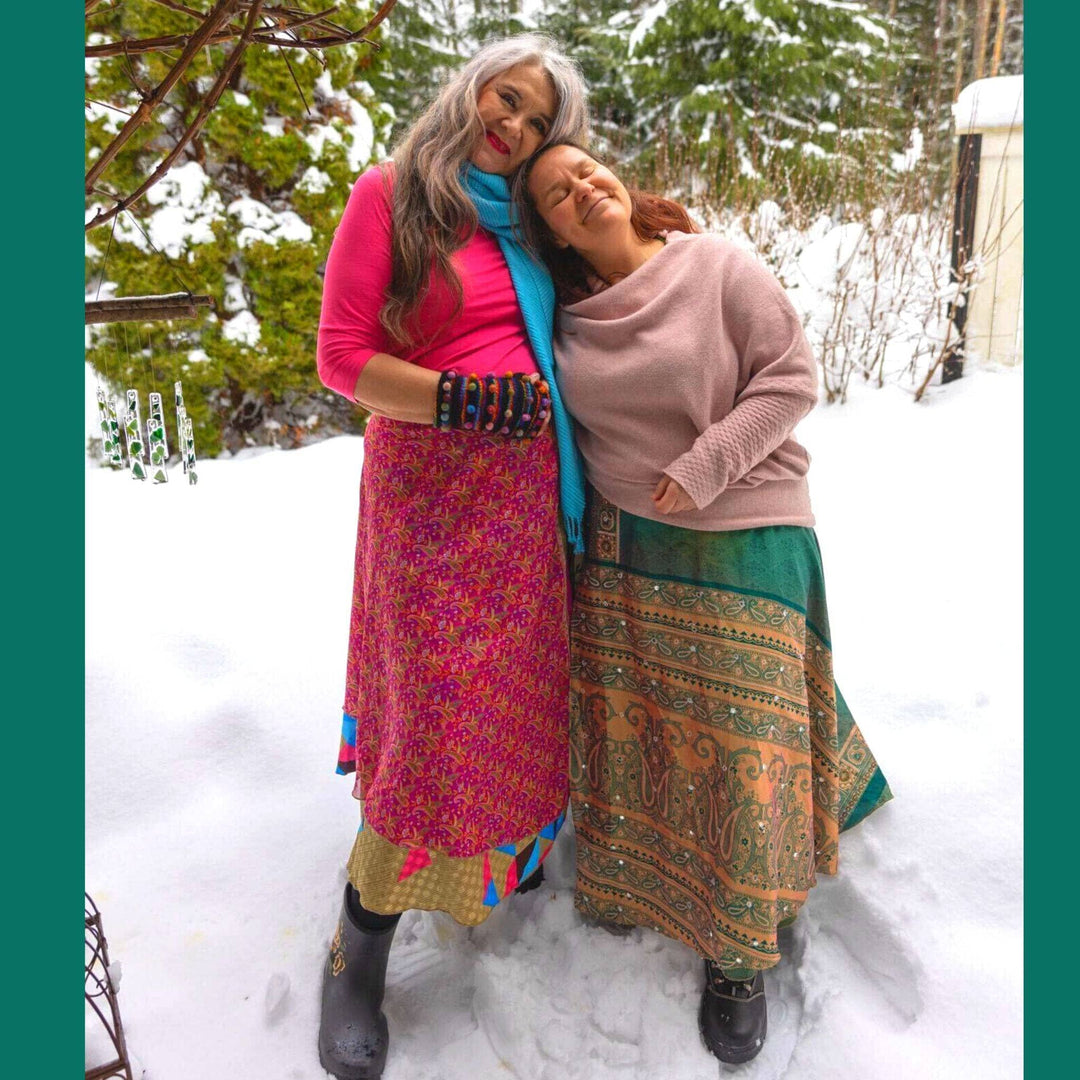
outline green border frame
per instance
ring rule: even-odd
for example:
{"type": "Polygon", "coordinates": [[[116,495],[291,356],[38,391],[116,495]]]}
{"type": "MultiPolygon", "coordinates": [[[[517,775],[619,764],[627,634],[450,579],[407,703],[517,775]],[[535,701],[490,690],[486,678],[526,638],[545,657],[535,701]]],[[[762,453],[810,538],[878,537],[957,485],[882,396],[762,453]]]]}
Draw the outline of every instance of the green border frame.
{"type": "MultiPolygon", "coordinates": [[[[1071,779],[1063,755],[1035,736],[1059,716],[1069,729],[1077,720],[1046,673],[1046,661],[1056,653],[1056,617],[1073,609],[1077,601],[1076,580],[1069,570],[1074,554],[1069,505],[1078,485],[1070,475],[1076,440],[1067,414],[1076,408],[1078,386],[1074,324],[1063,316],[1075,311],[1077,275],[1070,264],[1077,245],[1076,181],[1069,162],[1076,129],[1076,80],[1075,43],[1080,34],[1080,14],[1074,5],[1035,3],[1025,9],[1025,345],[1024,405],[1024,787],[1024,895],[1060,899],[1063,905],[1024,904],[1025,1075],[1031,1079],[1066,1074],[1076,1027],[1075,992],[1063,980],[1075,962],[1076,946],[1067,929],[1072,921],[1066,871],[1060,881],[1046,877],[1046,868],[1068,864],[1063,826],[1071,819],[1071,779]],[[1036,1037],[1026,1039],[1029,1016],[1036,1037]],[[1052,762],[1060,754],[1064,768],[1054,769],[1052,762]],[[1064,410],[1055,417],[1051,402],[1064,410]]],[[[1003,508],[1009,513],[1016,504],[1012,493],[1003,493],[1003,508]]],[[[1002,611],[1002,619],[1015,619],[1014,612],[1002,611]]],[[[1068,621],[1062,644],[1068,649],[1068,621]]]]}
{"type": "Polygon", "coordinates": [[[75,960],[84,954],[77,936],[79,908],[83,906],[81,873],[84,829],[83,775],[84,455],[83,363],[74,361],[83,353],[83,201],[82,194],[84,119],[79,96],[83,30],[73,6],[65,5],[38,47],[21,44],[11,50],[4,64],[7,154],[4,167],[5,251],[9,265],[5,327],[7,413],[16,428],[2,432],[9,465],[5,516],[9,541],[7,678],[5,800],[7,851],[4,889],[5,975],[16,1005],[4,1061],[5,1074],[20,1077],[77,1076],[83,1057],[83,1004],[75,960]],[[13,379],[16,361],[27,379],[13,379]]]}

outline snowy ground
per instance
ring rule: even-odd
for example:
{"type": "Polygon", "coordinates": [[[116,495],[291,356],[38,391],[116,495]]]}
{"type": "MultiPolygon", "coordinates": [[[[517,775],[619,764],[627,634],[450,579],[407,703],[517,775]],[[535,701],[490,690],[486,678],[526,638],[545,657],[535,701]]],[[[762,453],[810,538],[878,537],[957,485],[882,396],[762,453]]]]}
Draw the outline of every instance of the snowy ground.
{"type": "MultiPolygon", "coordinates": [[[[91,466],[87,474],[87,886],[101,908],[113,958],[122,964],[121,1007],[130,1047],[145,1080],[322,1080],[315,1048],[320,967],[335,920],[357,813],[347,782],[334,774],[362,440],[339,438],[303,450],[200,463],[201,484],[153,488],[91,466]]],[[[840,877],[820,881],[789,938],[785,959],[767,978],[770,1034],[760,1058],[738,1070],[744,1078],[1014,1078],[1022,1075],[1021,373],[983,369],[933,394],[918,408],[900,390],[865,391],[843,408],[819,408],[798,430],[813,457],[811,485],[826,568],[837,672],[842,688],[894,789],[897,799],[842,839],[840,877]]],[[[567,828],[547,863],[549,888],[509,900],[481,927],[467,931],[441,915],[405,915],[391,956],[386,1007],[393,1041],[385,1080],[706,1080],[720,1071],[697,1037],[700,962],[682,946],[640,929],[624,940],[584,926],[572,910],[572,836],[567,828]]]]}

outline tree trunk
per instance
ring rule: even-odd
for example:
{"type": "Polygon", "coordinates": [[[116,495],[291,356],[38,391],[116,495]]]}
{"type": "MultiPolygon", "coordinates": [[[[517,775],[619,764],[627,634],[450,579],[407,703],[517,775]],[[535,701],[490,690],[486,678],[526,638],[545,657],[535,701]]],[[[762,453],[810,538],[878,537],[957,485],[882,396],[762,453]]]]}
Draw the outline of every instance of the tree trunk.
{"type": "Polygon", "coordinates": [[[975,31],[973,43],[973,63],[974,79],[979,80],[984,76],[992,0],[977,0],[977,11],[975,31]]]}
{"type": "Polygon", "coordinates": [[[992,62],[990,74],[993,78],[997,76],[1001,61],[1006,23],[1008,14],[1008,7],[1007,0],[999,0],[996,32],[994,41],[992,62]]]}
{"type": "Polygon", "coordinates": [[[964,69],[964,47],[967,24],[967,0],[957,0],[955,13],[956,37],[956,44],[954,60],[955,73],[954,88],[952,100],[955,104],[963,87],[964,69]]]}

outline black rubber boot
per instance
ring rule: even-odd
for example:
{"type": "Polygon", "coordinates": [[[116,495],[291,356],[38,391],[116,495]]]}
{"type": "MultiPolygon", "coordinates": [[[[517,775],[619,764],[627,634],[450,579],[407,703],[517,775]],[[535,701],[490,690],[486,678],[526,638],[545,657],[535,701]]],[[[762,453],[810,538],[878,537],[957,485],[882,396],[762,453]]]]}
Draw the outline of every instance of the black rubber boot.
{"type": "Polygon", "coordinates": [[[388,1031],[386,1017],[381,1010],[389,951],[400,916],[385,917],[363,911],[350,884],[346,885],[341,914],[323,976],[319,1055],[323,1068],[339,1080],[377,1080],[382,1075],[388,1050],[388,1031]],[[378,929],[362,926],[361,921],[369,922],[378,929]]]}
{"type": "Polygon", "coordinates": [[[706,981],[699,1012],[699,1028],[706,1048],[721,1061],[730,1064],[741,1064],[754,1058],[763,1046],[767,1031],[767,1011],[763,973],[758,970],[750,981],[730,980],[711,961],[705,960],[706,981]]]}

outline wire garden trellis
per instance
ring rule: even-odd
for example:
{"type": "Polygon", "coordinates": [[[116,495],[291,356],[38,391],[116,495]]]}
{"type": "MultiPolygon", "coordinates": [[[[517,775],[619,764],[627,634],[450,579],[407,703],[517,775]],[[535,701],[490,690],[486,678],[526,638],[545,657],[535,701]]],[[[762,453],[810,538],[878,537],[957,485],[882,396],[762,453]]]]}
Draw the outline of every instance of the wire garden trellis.
{"type": "MultiPolygon", "coordinates": [[[[85,1072],[85,1080],[134,1080],[128,1056],[117,998],[117,982],[110,961],[100,913],[90,895],[85,893],[85,981],[84,986],[86,1007],[94,1013],[107,1041],[95,1040],[95,1045],[111,1045],[112,1057],[107,1061],[89,1066],[85,1072]]],[[[88,1030],[88,1047],[90,1042],[88,1030]]]]}

